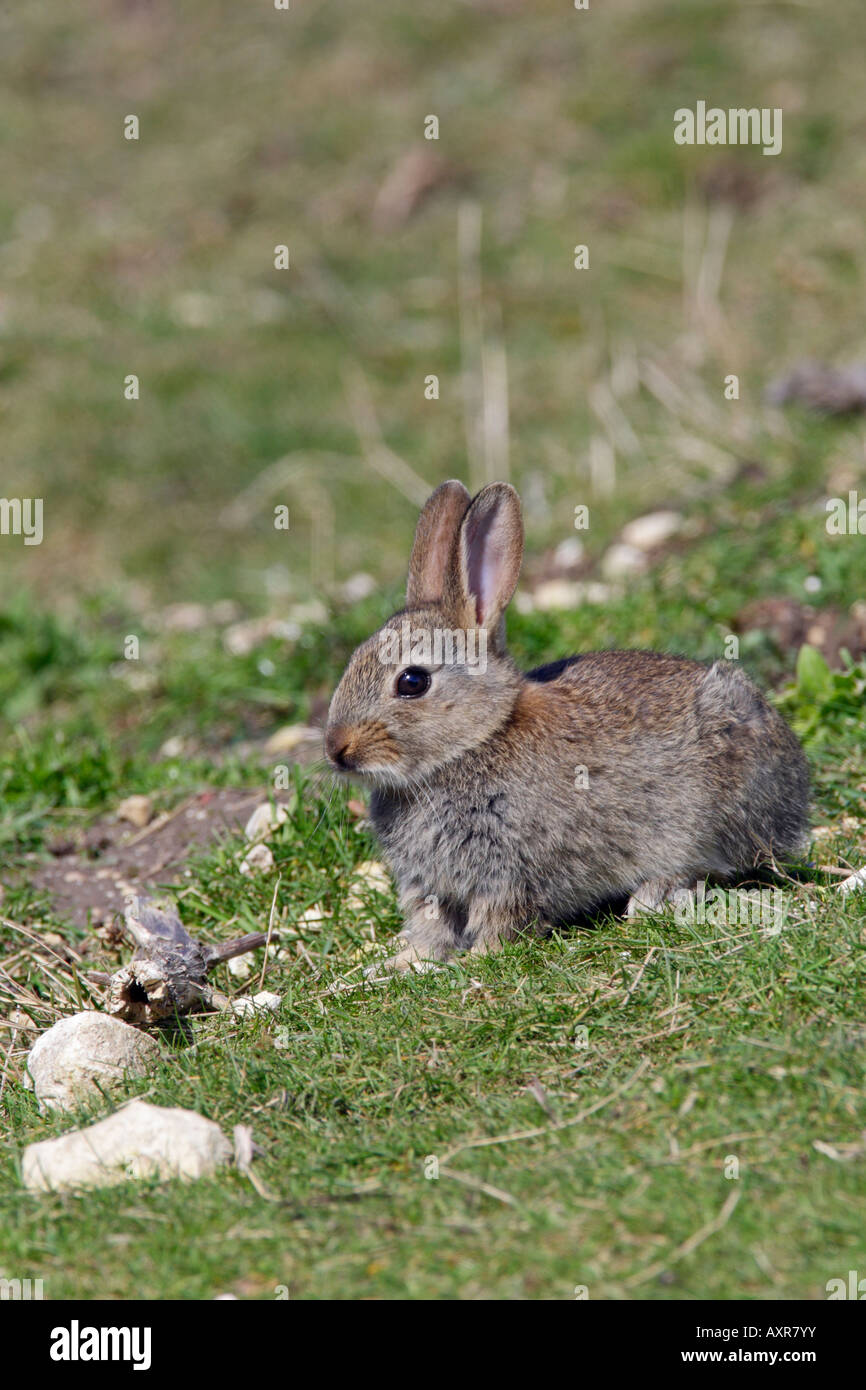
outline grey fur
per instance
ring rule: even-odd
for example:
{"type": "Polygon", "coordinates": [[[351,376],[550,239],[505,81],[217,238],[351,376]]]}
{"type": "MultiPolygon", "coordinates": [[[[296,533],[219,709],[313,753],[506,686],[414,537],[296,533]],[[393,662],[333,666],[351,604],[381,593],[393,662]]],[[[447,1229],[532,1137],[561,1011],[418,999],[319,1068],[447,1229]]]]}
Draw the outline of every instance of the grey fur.
{"type": "Polygon", "coordinates": [[[460,504],[455,484],[443,484],[424,509],[418,535],[443,552],[443,531],[455,528],[438,595],[391,617],[382,634],[409,620],[413,631],[477,624],[491,637],[486,672],[456,663],[433,666],[431,690],[417,700],[395,696],[396,668],[380,661],[381,632],[357,649],[332,699],[325,745],[337,764],[373,783],[371,816],[397,884],[406,926],[391,968],[404,969],[420,958],[445,959],[459,948],[491,951],[523,929],[564,925],[606,902],[628,896],[654,906],[706,877],[730,878],[770,859],[784,860],[802,849],[808,826],[809,770],[796,736],[736,666],[722,660],[709,667],[684,658],[639,651],[590,652],[524,675],[501,646],[503,613],[516,582],[522,547],[519,501],[511,488],[498,483],[460,504]]]}

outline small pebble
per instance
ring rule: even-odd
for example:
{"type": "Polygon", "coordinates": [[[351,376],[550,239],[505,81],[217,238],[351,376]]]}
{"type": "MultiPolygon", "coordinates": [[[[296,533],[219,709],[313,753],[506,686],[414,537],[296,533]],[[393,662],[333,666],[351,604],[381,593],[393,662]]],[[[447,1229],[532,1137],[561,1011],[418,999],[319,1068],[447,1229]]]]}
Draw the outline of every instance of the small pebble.
{"type": "Polygon", "coordinates": [[[274,858],[270,848],[265,844],[261,842],[253,845],[241,862],[239,868],[240,873],[246,876],[250,876],[256,873],[268,872],[274,868],[274,858]]]}
{"type": "Polygon", "coordinates": [[[150,796],[138,794],[133,794],[121,801],[116,808],[116,814],[119,819],[127,822],[138,828],[144,828],[150,821],[153,814],[153,802],[150,796]]]}

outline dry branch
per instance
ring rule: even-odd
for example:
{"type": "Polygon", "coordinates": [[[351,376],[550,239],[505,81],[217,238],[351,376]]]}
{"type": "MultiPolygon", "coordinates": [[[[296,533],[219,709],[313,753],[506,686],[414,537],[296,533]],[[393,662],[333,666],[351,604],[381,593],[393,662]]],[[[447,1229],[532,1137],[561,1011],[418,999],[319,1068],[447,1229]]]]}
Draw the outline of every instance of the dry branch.
{"type": "Polygon", "coordinates": [[[256,931],[217,945],[208,945],[193,938],[184,928],[173,904],[136,896],[128,902],[125,913],[126,929],[138,947],[131,961],[108,978],[107,1012],[135,1026],[150,1026],[213,1007],[224,1008],[228,1001],[208,982],[207,974],[215,965],[266,944],[268,936],[256,931]]]}

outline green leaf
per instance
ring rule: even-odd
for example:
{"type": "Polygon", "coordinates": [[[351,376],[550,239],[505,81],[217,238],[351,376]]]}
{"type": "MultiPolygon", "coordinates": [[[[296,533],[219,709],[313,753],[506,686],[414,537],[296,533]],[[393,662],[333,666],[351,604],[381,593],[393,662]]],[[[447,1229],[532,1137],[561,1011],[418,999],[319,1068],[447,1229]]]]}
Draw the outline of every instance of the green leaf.
{"type": "Polygon", "coordinates": [[[818,705],[831,696],[833,688],[833,679],[829,666],[821,653],[816,648],[804,643],[799,649],[796,666],[796,682],[797,694],[802,701],[818,705]]]}

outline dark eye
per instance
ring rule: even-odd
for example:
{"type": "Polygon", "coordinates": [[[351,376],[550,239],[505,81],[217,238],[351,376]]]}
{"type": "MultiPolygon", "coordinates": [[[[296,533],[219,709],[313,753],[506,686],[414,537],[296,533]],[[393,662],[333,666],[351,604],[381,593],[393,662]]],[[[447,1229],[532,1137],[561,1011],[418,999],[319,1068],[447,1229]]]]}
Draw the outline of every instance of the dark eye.
{"type": "Polygon", "coordinates": [[[395,688],[397,696],[408,698],[416,698],[426,693],[430,686],[431,680],[429,673],[421,667],[409,667],[398,676],[395,688]]]}

